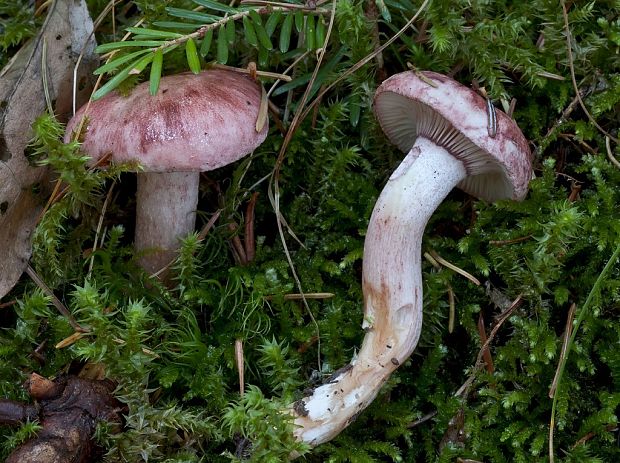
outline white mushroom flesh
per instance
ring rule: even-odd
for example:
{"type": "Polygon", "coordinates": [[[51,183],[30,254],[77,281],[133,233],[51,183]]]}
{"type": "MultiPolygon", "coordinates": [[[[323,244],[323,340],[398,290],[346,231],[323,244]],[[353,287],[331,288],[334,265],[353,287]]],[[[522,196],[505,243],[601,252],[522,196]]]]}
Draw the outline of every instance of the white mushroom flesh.
{"type": "Polygon", "coordinates": [[[168,172],[166,173],[138,173],[137,178],[137,196],[135,246],[141,267],[150,273],[156,273],[168,266],[177,257],[181,239],[185,237],[194,230],[199,189],[200,172],[168,172]]]}
{"type": "Polygon", "coordinates": [[[370,404],[393,371],[411,355],[419,339],[422,323],[421,243],[425,227],[433,212],[453,188],[466,178],[467,173],[464,164],[445,149],[426,138],[419,137],[405,158],[389,179],[374,208],[367,231],[364,250],[363,273],[364,312],[363,327],[366,333],[361,349],[349,367],[344,368],[327,383],[315,389],[312,395],[296,403],[294,409],[297,438],[314,446],[331,440],[356,418],[357,414],[370,404]]]}

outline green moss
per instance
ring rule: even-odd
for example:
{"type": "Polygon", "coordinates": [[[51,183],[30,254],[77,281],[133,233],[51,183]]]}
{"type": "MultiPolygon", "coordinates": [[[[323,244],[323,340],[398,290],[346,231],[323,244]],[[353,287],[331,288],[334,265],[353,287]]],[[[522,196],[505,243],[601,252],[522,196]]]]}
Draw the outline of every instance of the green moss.
{"type": "MultiPolygon", "coordinates": [[[[332,298],[309,301],[308,307],[283,295],[298,291],[277,231],[270,174],[284,137],[273,123],[268,138],[250,160],[208,174],[201,186],[199,229],[220,209],[220,216],[204,239],[192,234],[183,243],[171,289],[152,280],[136,266],[132,248],[134,180],[121,167],[103,171],[90,171],[76,146],[60,144],[61,126],[47,115],[36,122],[34,146],[38,159],[50,165],[69,188],[67,195],[49,209],[35,232],[32,264],[90,333],[66,348],[52,347],[72,334],[72,328],[35,286],[24,279],[5,300],[17,299],[14,308],[0,310],[0,395],[25,400],[20,384],[30,370],[52,375],[90,363],[102,364],[108,377],[119,382],[118,394],[128,408],[122,432],[100,425],[96,438],[106,449],[105,461],[231,461],[250,454],[254,461],[283,461],[291,451],[307,451],[292,440],[290,419],[279,411],[351,359],[362,338],[361,264],[366,226],[378,194],[402,156],[382,135],[370,108],[378,77],[406,70],[408,61],[418,68],[452,73],[460,82],[484,86],[499,108],[516,98],[515,117],[535,151],[535,178],[525,201],[484,204],[454,190],[428,223],[423,245],[483,281],[479,287],[446,268],[437,269],[424,259],[424,330],[416,353],[392,376],[373,404],[337,439],[305,454],[308,462],[452,462],[459,458],[494,462],[547,461],[551,401],[548,393],[557,369],[570,305],[580,309],[609,257],[620,242],[620,171],[606,157],[605,138],[574,101],[562,11],[559,3],[536,0],[532,2],[432,1],[416,23],[382,53],[383,69],[374,59],[336,85],[292,136],[278,179],[279,207],[287,225],[283,236],[304,292],[334,293],[332,298]],[[247,266],[236,265],[231,249],[232,233],[245,240],[243,227],[246,204],[254,191],[260,193],[256,208],[256,259],[247,266]],[[494,372],[474,366],[481,343],[477,325],[480,315],[485,320],[487,335],[496,317],[520,294],[524,302],[500,328],[491,344],[494,372]],[[240,398],[234,342],[244,345],[246,395],[240,398]],[[449,287],[455,294],[456,326],[448,332],[449,287]],[[100,229],[101,207],[112,184],[114,189],[100,229]],[[44,364],[39,364],[30,354],[43,343],[44,364]],[[454,396],[471,375],[469,393],[454,396]]],[[[618,461],[617,428],[620,383],[619,325],[620,277],[617,263],[604,280],[581,324],[559,389],[555,435],[556,462],[618,461]]],[[[614,2],[575,2],[568,6],[575,76],[587,108],[599,125],[617,137],[619,23],[614,2]]],[[[335,25],[315,91],[334,80],[374,49],[371,38],[376,31],[382,44],[407,22],[422,1],[337,1],[335,25]]],[[[263,53],[249,42],[238,23],[227,63],[244,67],[250,60],[263,62],[262,68],[281,72],[302,54],[292,49],[299,39],[294,25],[290,51],[263,53]]],[[[144,15],[150,28],[158,21],[182,21],[166,14],[165,6],[190,9],[197,5],[191,1],[139,2],[117,12],[131,25],[144,15]]],[[[317,60],[313,51],[296,65],[288,103],[286,91],[271,97],[278,108],[294,113],[317,60]]],[[[187,70],[182,46],[164,55],[164,74],[187,70]]],[[[4,456],[26,432],[1,429],[0,444],[4,456]]],[[[99,41],[112,41],[110,17],[106,18],[99,41]]],[[[283,27],[282,17],[273,29],[271,40],[276,45],[283,27]]]]}

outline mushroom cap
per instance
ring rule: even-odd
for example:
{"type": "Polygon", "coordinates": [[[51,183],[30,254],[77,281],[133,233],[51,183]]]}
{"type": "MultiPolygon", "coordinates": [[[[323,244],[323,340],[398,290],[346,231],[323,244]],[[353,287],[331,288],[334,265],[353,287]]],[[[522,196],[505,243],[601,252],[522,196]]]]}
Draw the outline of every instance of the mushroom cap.
{"type": "Polygon", "coordinates": [[[255,129],[261,100],[261,87],[250,78],[237,72],[222,70],[208,70],[198,74],[186,73],[162,77],[156,96],[149,95],[149,82],[141,83],[134,88],[129,96],[122,96],[115,92],[82,107],[68,123],[65,135],[65,142],[70,141],[84,114],[88,117],[87,126],[83,131],[83,151],[92,157],[90,163],[96,163],[98,159],[110,153],[114,162],[137,162],[145,172],[198,171],[208,171],[232,163],[255,149],[266,138],[268,127],[267,122],[259,133],[255,129]]]}
{"type": "Polygon", "coordinates": [[[493,201],[510,198],[519,200],[524,198],[532,175],[531,154],[527,141],[515,122],[502,111],[496,110],[496,134],[493,139],[489,134],[489,116],[485,99],[474,91],[446,76],[430,71],[421,72],[427,82],[412,70],[394,75],[383,82],[377,90],[374,99],[374,111],[381,126],[388,138],[404,152],[408,152],[413,146],[417,137],[426,137],[441,146],[463,162],[468,176],[457,186],[470,194],[488,201],[493,201]]]}

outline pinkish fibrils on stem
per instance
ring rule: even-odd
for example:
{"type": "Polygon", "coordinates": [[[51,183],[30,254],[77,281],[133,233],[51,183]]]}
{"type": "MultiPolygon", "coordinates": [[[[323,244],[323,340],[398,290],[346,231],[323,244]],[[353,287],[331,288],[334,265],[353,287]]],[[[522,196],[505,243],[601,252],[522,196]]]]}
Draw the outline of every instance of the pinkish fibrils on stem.
{"type": "Polygon", "coordinates": [[[149,83],[145,82],[135,87],[127,97],[112,93],[81,108],[66,126],[65,142],[71,140],[83,117],[87,116],[86,125],[81,134],[82,150],[90,157],[93,164],[109,153],[114,163],[138,163],[135,248],[141,254],[140,264],[147,272],[154,273],[168,265],[176,256],[181,239],[194,230],[200,172],[212,170],[229,164],[252,152],[266,137],[268,129],[267,124],[257,133],[256,126],[261,99],[261,86],[250,78],[239,73],[223,70],[208,70],[198,74],[186,73],[162,77],[156,96],[149,95],[149,83]]]}
{"type": "Polygon", "coordinates": [[[530,152],[527,141],[513,120],[499,110],[494,115],[496,132],[494,138],[489,137],[487,105],[485,99],[466,87],[447,77],[433,72],[405,72],[387,79],[377,90],[374,101],[374,111],[381,126],[389,139],[407,154],[389,179],[375,206],[369,223],[364,247],[363,270],[364,317],[363,326],[366,333],[360,350],[349,366],[341,369],[325,384],[315,389],[312,394],[295,403],[293,408],[296,438],[314,446],[331,440],[355,419],[373,400],[392,372],[407,360],[417,345],[422,327],[422,309],[421,244],[425,226],[434,211],[455,186],[484,200],[523,199],[532,173],[530,152]]]}

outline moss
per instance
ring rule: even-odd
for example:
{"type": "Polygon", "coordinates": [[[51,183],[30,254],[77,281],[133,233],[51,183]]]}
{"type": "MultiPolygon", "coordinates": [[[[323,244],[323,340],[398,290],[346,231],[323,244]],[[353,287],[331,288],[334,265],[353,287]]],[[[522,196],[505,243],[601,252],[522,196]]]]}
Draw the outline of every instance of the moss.
{"type": "MultiPolygon", "coordinates": [[[[483,280],[480,288],[446,268],[437,269],[424,260],[424,331],[413,357],[394,374],[372,405],[337,439],[306,454],[308,462],[454,461],[458,458],[492,462],[547,461],[551,400],[548,395],[558,365],[569,307],[575,302],[578,312],[614,249],[620,244],[620,170],[607,159],[605,138],[575,101],[570,69],[572,65],[586,107],[599,125],[617,137],[619,23],[613,2],[573,2],[567,14],[573,39],[573,63],[568,61],[561,4],[539,0],[531,2],[431,2],[416,23],[382,54],[339,82],[292,134],[280,172],[278,198],[288,250],[304,292],[332,293],[334,297],[310,301],[307,306],[283,296],[298,291],[276,225],[271,174],[283,137],[276,124],[251,160],[209,173],[202,184],[198,229],[220,209],[220,216],[204,239],[194,234],[184,241],[171,289],[152,281],[135,265],[131,242],[133,226],[133,180],[123,169],[89,172],[75,146],[60,145],[61,127],[49,116],[35,125],[37,151],[71,188],[47,213],[37,230],[32,264],[90,333],[61,350],[53,347],[73,333],[69,324],[33,284],[24,279],[5,300],[18,300],[13,309],[0,309],[0,390],[4,397],[24,399],[20,383],[31,369],[50,374],[96,364],[119,383],[118,395],[128,408],[126,425],[120,433],[101,425],[97,438],[106,448],[105,461],[230,461],[253,453],[255,461],[280,461],[297,447],[290,435],[290,423],[277,411],[349,361],[362,338],[361,258],[367,221],[384,182],[403,156],[382,137],[370,107],[379,76],[405,70],[407,61],[419,68],[452,73],[459,81],[484,86],[499,108],[516,99],[515,117],[535,150],[535,177],[526,201],[485,204],[454,190],[428,225],[423,246],[483,280]],[[246,204],[254,191],[260,193],[255,212],[256,259],[247,266],[238,266],[231,251],[229,223],[243,224],[246,204]],[[500,328],[491,344],[494,372],[474,367],[481,344],[477,323],[481,316],[488,334],[496,316],[521,294],[524,302],[500,328]],[[246,394],[240,399],[234,344],[243,342],[246,394]],[[457,299],[455,331],[448,331],[449,287],[457,299]],[[115,189],[99,228],[102,204],[112,184],[115,189]],[[456,397],[455,392],[471,377],[469,393],[456,397]],[[46,358],[41,365],[31,354],[36,348],[46,358]]],[[[555,435],[556,461],[618,461],[617,428],[620,375],[619,333],[620,275],[616,264],[604,280],[581,324],[559,389],[555,435]]],[[[368,38],[377,32],[382,44],[407,22],[422,1],[338,1],[335,25],[316,90],[334,81],[374,48],[368,38]]],[[[273,50],[266,56],[248,41],[238,23],[227,63],[244,67],[251,60],[263,60],[264,68],[281,73],[302,52],[273,50]]],[[[133,25],[144,15],[150,28],[162,21],[185,21],[166,12],[165,6],[191,10],[193,1],[131,3],[119,13],[133,25]]],[[[294,113],[317,61],[314,51],[297,63],[290,92],[274,93],[273,101],[283,111],[294,113]]],[[[187,69],[184,46],[164,55],[165,74],[187,69]]],[[[5,455],[25,431],[1,430],[0,445],[5,455]]],[[[113,41],[109,15],[98,38],[100,42],[113,41]]],[[[279,43],[283,17],[272,32],[272,43],[279,43]]],[[[294,25],[290,43],[304,45],[294,25]]],[[[205,61],[216,58],[213,46],[205,61]]]]}

